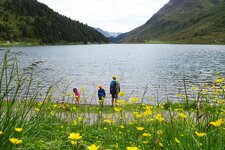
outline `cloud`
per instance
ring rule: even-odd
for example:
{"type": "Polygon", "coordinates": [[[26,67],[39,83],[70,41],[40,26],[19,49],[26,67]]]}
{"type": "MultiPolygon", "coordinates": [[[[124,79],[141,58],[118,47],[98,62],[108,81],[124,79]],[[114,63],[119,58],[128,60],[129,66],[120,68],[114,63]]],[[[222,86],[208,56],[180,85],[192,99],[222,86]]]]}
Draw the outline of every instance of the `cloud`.
{"type": "Polygon", "coordinates": [[[40,2],[44,3],[59,13],[71,18],[71,19],[78,20],[81,22],[86,23],[91,26],[95,27],[99,27],[105,30],[113,32],[126,32],[135,28],[143,24],[155,13],[165,4],[170,0],[37,0],[40,2]]]}

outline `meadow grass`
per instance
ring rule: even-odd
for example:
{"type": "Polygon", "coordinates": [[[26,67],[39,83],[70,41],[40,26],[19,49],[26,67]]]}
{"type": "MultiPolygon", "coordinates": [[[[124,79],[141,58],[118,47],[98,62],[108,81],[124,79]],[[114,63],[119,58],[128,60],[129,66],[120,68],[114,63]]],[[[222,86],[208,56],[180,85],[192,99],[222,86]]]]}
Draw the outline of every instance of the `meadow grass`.
{"type": "MultiPolygon", "coordinates": [[[[224,79],[220,73],[217,73],[217,77],[213,82],[213,84],[196,87],[192,87],[194,94],[191,99],[188,95],[175,95],[183,101],[175,103],[168,99],[167,102],[154,105],[141,103],[141,98],[135,97],[127,99],[123,99],[125,93],[121,94],[119,99],[114,107],[107,106],[101,107],[97,105],[81,105],[77,106],[73,104],[64,103],[57,103],[53,102],[55,89],[50,85],[43,98],[39,96],[41,89],[33,84],[37,84],[34,80],[34,70],[32,67],[25,71],[18,67],[16,56],[7,51],[1,63],[0,82],[0,145],[1,149],[76,149],[101,150],[105,149],[120,150],[132,150],[169,149],[173,150],[188,149],[224,149],[225,137],[225,128],[224,124],[225,114],[225,88],[224,79]]],[[[68,97],[73,98],[72,94],[68,94],[68,97]]]]}

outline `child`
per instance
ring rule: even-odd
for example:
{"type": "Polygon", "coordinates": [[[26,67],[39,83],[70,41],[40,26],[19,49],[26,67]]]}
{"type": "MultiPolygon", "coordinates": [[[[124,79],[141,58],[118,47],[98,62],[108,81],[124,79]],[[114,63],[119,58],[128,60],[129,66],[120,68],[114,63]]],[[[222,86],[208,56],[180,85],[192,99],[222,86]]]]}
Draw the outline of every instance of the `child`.
{"type": "Polygon", "coordinates": [[[104,100],[106,95],[105,92],[105,91],[100,83],[98,86],[99,90],[98,91],[99,102],[101,107],[103,107],[104,100]]]}
{"type": "Polygon", "coordinates": [[[80,99],[80,94],[77,89],[78,88],[74,88],[73,90],[75,99],[75,104],[78,105],[79,105],[80,99]]]}

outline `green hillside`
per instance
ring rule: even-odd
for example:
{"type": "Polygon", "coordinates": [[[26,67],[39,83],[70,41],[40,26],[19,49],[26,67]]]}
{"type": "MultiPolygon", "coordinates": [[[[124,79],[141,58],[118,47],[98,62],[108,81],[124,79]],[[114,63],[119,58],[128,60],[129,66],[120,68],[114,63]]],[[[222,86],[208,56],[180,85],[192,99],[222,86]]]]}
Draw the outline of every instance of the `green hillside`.
{"type": "Polygon", "coordinates": [[[220,44],[225,43],[225,4],[224,0],[171,0],[162,8],[151,18],[143,25],[135,29],[130,32],[125,34],[116,41],[123,42],[132,42],[134,43],[143,42],[177,43],[192,43],[207,44],[216,43],[220,44]]]}
{"type": "Polygon", "coordinates": [[[47,6],[41,3],[36,0],[0,0],[0,39],[1,43],[7,42],[26,42],[42,44],[55,44],[62,43],[60,44],[69,43],[104,43],[109,41],[102,35],[93,28],[81,23],[77,21],[72,20],[55,12],[47,6]]]}

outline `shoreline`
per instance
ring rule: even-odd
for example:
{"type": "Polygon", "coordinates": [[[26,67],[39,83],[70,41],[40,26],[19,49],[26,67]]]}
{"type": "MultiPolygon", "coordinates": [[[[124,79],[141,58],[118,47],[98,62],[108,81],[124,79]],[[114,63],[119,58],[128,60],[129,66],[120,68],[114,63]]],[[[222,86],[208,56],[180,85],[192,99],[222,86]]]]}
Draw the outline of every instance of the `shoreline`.
{"type": "MultiPolygon", "coordinates": [[[[176,41],[172,42],[166,41],[147,41],[141,42],[119,43],[89,43],[85,44],[81,42],[73,43],[60,43],[46,44],[35,42],[16,42],[10,43],[2,41],[0,41],[0,47],[17,47],[34,46],[62,46],[79,45],[93,45],[100,44],[98,45],[111,44],[132,44],[157,44],[174,45],[172,44],[181,45],[218,45],[225,46],[225,43],[196,43],[184,42],[176,41]]],[[[4,50],[2,49],[0,49],[0,50],[4,50]]]]}

